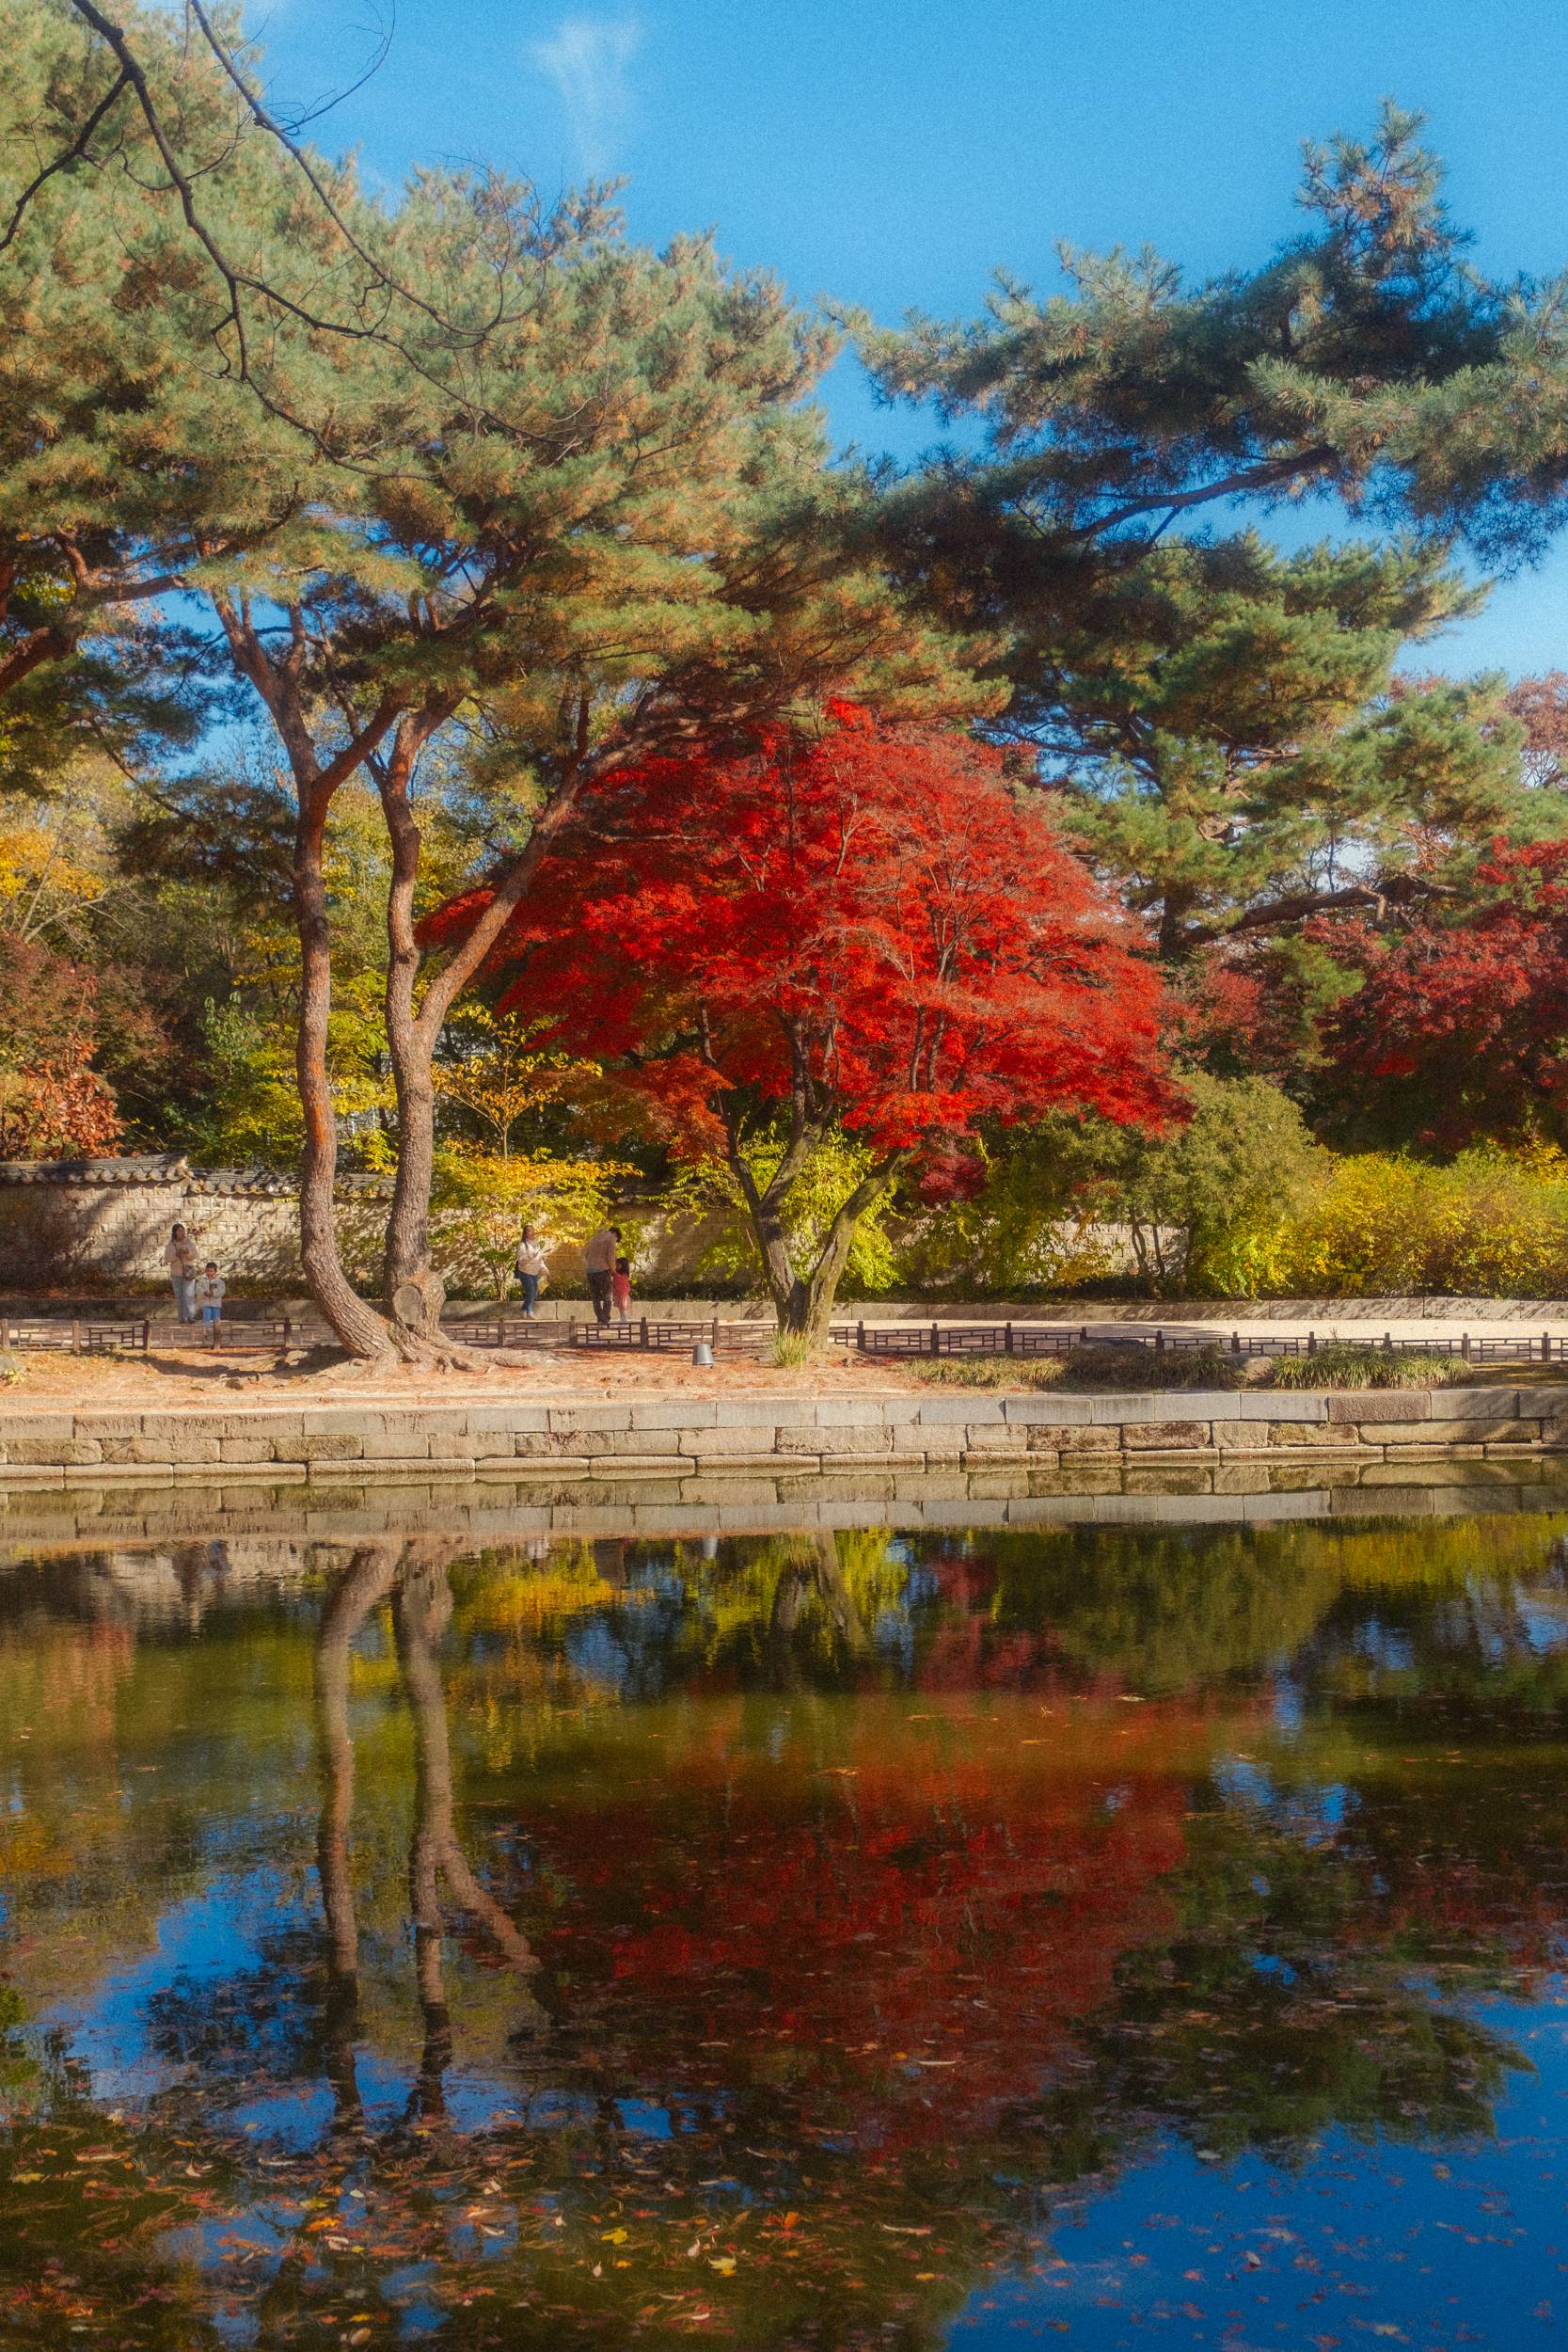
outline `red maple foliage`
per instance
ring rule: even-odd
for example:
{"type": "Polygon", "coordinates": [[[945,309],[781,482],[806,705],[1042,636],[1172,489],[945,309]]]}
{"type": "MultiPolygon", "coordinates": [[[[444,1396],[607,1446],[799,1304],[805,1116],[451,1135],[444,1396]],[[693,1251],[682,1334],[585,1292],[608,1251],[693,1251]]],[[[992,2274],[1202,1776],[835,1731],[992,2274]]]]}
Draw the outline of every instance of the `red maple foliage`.
{"type": "Polygon", "coordinates": [[[755,1752],[740,1728],[741,1701],[715,1708],[665,1760],[666,1778],[635,1792],[594,1787],[591,1805],[566,1788],[536,1795],[528,1816],[539,1885],[570,1892],[534,1914],[534,1930],[599,2041],[636,2045],[650,2076],[673,2089],[726,2052],[738,2083],[770,2042],[804,2118],[885,2153],[912,2143],[974,2137],[1053,2076],[1109,1994],[1118,1959],[1131,1947],[1169,1936],[1176,1918],[1167,1879],[1183,1858],[1186,1767],[1207,1756],[1214,1724],[1201,1703],[1160,1702],[1130,1724],[1113,1697],[1084,1703],[1043,1741],[1037,1698],[1002,1692],[981,1712],[969,1690],[931,1694],[912,1716],[900,1701],[863,1697],[851,1725],[809,1719],[776,1756],[755,1752]]]}
{"type": "Polygon", "coordinates": [[[1425,914],[1391,938],[1367,924],[1340,924],[1331,933],[1336,958],[1361,970],[1362,985],[1327,1024],[1325,1042],[1338,1073],[1375,1118],[1402,1137],[1458,1148],[1480,1134],[1509,1140],[1542,1128],[1568,1140],[1568,843],[1497,849],[1477,872],[1477,894],[1451,915],[1425,914]]]}
{"type": "Polygon", "coordinates": [[[92,1156],[113,1152],[123,1132],[123,1123],[104,1078],[84,1063],[72,1066],[52,1061],[19,1072],[0,1071],[0,1161],[10,1161],[92,1156]]]}
{"type": "MultiPolygon", "coordinates": [[[[609,777],[585,798],[576,828],[554,848],[498,950],[497,964],[514,973],[504,1002],[551,1020],[562,1043],[600,1062],[682,1155],[726,1161],[748,1201],[776,1299],[794,1274],[770,1259],[766,1227],[814,1141],[836,1129],[863,1140],[874,1156],[876,1190],[906,1168],[952,1167],[955,1143],[986,1120],[1011,1121],[1053,1108],[1093,1111],[1123,1123],[1161,1123],[1168,1110],[1158,1043],[1160,984],[1117,905],[1061,841],[1040,799],[1010,787],[996,752],[935,727],[880,726],[859,708],[835,706],[830,731],[809,743],[777,734],[751,756],[661,758],[609,777]],[[761,1139],[784,1163],[752,1162],[761,1139]]],[[[487,897],[456,899],[425,927],[430,940],[459,937],[487,897]]]]}

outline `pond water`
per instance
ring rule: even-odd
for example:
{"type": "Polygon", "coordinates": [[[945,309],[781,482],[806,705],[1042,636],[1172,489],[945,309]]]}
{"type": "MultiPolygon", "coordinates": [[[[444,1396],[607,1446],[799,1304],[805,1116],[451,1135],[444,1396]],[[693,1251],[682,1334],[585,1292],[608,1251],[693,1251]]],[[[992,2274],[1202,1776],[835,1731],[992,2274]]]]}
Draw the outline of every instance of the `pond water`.
{"type": "Polygon", "coordinates": [[[500,1546],[476,1554],[441,1536],[57,1549],[0,1564],[0,2338],[10,2346],[549,2346],[709,2338],[748,2347],[1279,2346],[1548,2343],[1568,2318],[1568,2051],[1561,1971],[1568,1910],[1568,1519],[1544,1513],[1403,1523],[895,1533],[500,1546]]]}

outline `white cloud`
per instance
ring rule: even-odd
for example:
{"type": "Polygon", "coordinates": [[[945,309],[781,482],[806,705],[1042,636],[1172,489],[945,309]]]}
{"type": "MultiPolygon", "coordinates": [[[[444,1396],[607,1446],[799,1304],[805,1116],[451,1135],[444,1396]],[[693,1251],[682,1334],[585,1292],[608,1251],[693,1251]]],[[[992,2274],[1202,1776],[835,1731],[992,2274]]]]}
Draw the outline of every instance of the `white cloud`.
{"type": "Polygon", "coordinates": [[[635,110],[627,71],[641,43],[641,27],[634,16],[613,19],[571,15],[562,19],[551,38],[531,44],[532,63],[553,83],[570,122],[584,169],[597,175],[608,173],[616,135],[628,123],[635,110]]]}

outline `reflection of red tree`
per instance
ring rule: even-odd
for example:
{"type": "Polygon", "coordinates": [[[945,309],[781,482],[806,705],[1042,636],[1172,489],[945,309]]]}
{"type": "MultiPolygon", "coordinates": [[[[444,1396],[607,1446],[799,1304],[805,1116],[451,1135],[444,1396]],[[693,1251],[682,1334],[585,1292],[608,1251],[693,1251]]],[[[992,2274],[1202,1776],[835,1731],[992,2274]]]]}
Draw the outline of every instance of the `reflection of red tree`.
{"type": "Polygon", "coordinates": [[[1185,1779],[1208,1749],[1202,1715],[1180,1707],[1079,1706],[1069,1718],[1043,1718],[1037,1700],[971,1697],[925,1713],[861,1699],[853,1719],[807,1708],[778,1762],[745,1752],[739,1709],[709,1710],[703,1740],[668,1761],[660,1786],[622,1801],[600,1787],[585,1805],[549,1804],[532,1824],[551,1874],[570,1887],[544,1946],[570,1980],[574,2014],[597,1996],[603,2027],[623,2029],[668,2091],[694,2082],[699,2046],[729,2048],[700,2066],[705,2082],[755,2078],[757,2048],[767,2046],[768,2079],[792,2082],[821,2122],[868,2145],[981,2131],[1063,2062],[1073,2028],[1106,1998],[1117,1955],[1173,1924],[1159,1880],[1181,1860],[1185,1779]]]}
{"type": "Polygon", "coordinates": [[[1560,1871],[1561,1844],[1547,1828],[1535,1851],[1524,1841],[1499,1851],[1495,1821],[1455,1819],[1450,1798],[1444,1845],[1424,1842],[1416,1825],[1402,1822],[1395,1836],[1382,1838],[1363,1815],[1358,1829],[1374,1833],[1365,1866],[1376,1873],[1376,1890],[1370,1885],[1338,1925],[1338,1941],[1351,1952],[1402,1941],[1419,1957],[1467,1963],[1487,1951],[1500,1953],[1523,1979],[1518,1990],[1528,1995],[1537,1977],[1560,1970],[1566,1924],[1560,1871]]]}

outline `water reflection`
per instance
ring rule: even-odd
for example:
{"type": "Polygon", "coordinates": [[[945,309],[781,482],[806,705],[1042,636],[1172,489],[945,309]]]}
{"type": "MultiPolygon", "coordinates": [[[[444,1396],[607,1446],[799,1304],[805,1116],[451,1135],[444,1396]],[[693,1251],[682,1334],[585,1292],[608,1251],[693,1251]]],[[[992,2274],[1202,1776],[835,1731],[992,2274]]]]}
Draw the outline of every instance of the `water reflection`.
{"type": "Polygon", "coordinates": [[[1513,2320],[1560,2291],[1550,2215],[1494,2227],[1561,2157],[1550,2095],[1568,2084],[1554,2005],[1568,1898],[1562,1766],[1568,1607],[1560,1522],[1513,1520],[1362,1528],[806,1535],[695,1547],[607,1544],[463,1555],[446,1539],[57,1555],[0,1576],[0,2265],[8,2345],[550,2344],[706,2334],[762,2347],[981,2344],[1065,2329],[1080,2342],[1322,2343],[1369,2328],[1416,2341],[1513,2341],[1513,2320]],[[1357,2204],[1400,2210],[1351,2263],[1357,2204]]]}

